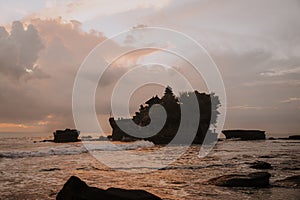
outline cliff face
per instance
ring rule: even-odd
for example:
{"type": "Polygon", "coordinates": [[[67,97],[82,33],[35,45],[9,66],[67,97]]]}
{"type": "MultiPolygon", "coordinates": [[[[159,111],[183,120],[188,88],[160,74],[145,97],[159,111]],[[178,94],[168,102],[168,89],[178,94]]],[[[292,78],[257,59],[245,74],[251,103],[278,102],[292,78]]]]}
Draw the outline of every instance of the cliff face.
{"type": "MultiPolygon", "coordinates": [[[[217,109],[220,105],[219,98],[211,94],[200,93],[196,91],[192,92],[188,92],[181,94],[179,98],[175,97],[170,87],[167,87],[163,97],[159,98],[156,96],[148,100],[145,104],[140,106],[139,112],[136,112],[132,119],[121,119],[117,120],[118,124],[122,123],[122,126],[133,122],[140,127],[144,127],[150,124],[151,120],[149,114],[150,108],[154,105],[158,104],[164,107],[167,115],[165,124],[164,124],[162,129],[155,135],[143,139],[151,141],[156,144],[169,144],[173,140],[177,133],[181,123],[184,122],[184,127],[181,127],[181,135],[176,139],[175,143],[187,144],[191,133],[197,131],[196,135],[194,138],[193,143],[198,144],[202,143],[207,133],[211,139],[215,139],[218,135],[208,131],[211,122],[213,125],[216,121],[218,113],[217,109]],[[197,121],[189,119],[181,119],[181,107],[185,107],[186,112],[197,112],[193,109],[191,97],[193,94],[197,99],[200,112],[200,119],[197,121]]],[[[110,118],[109,121],[112,128],[112,141],[124,141],[142,139],[138,137],[133,137],[123,131],[117,124],[115,118],[110,118]]],[[[155,113],[150,116],[155,118],[155,113]]]]}

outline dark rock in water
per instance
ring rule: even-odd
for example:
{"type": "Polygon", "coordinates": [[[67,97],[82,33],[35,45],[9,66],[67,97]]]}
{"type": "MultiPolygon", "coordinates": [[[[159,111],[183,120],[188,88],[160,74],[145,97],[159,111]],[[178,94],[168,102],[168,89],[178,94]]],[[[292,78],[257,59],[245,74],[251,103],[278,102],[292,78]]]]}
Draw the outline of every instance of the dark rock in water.
{"type": "Polygon", "coordinates": [[[260,187],[258,188],[264,187],[268,187],[269,185],[269,179],[271,176],[271,174],[267,172],[257,172],[255,173],[251,173],[247,175],[236,174],[226,175],[225,175],[211,179],[207,182],[210,184],[217,185],[215,186],[235,187],[260,187]]]}
{"type": "Polygon", "coordinates": [[[66,129],[64,130],[57,130],[53,133],[54,137],[54,142],[60,143],[69,142],[75,142],[79,141],[78,138],[78,137],[80,133],[81,132],[75,129],[66,129]]]}
{"type": "Polygon", "coordinates": [[[86,141],[87,139],[87,141],[92,139],[92,136],[88,135],[89,136],[81,136],[81,140],[82,140],[86,141]]]}
{"type": "Polygon", "coordinates": [[[46,172],[55,171],[62,170],[59,168],[51,168],[47,169],[43,169],[39,170],[42,172],[46,172]]]}
{"type": "Polygon", "coordinates": [[[261,155],[263,156],[259,156],[259,158],[273,158],[277,156],[274,155],[261,155]]]}
{"type": "Polygon", "coordinates": [[[226,137],[226,139],[237,138],[241,139],[242,140],[265,140],[266,138],[265,131],[257,130],[223,130],[222,132],[226,137]]]}
{"type": "Polygon", "coordinates": [[[160,200],[162,199],[150,193],[143,190],[129,190],[117,188],[110,188],[106,190],[94,187],[89,187],[86,183],[75,176],[73,176],[69,178],[69,179],[64,185],[61,191],[57,194],[56,199],[59,200],[160,200]]]}
{"type": "Polygon", "coordinates": [[[54,140],[50,140],[47,139],[43,140],[40,142],[54,142],[54,140]]]}
{"type": "Polygon", "coordinates": [[[286,187],[291,188],[289,187],[296,188],[300,188],[300,175],[296,175],[294,176],[288,177],[282,180],[275,181],[274,184],[274,185],[284,187],[286,187]]]}
{"type": "Polygon", "coordinates": [[[300,135],[291,135],[293,136],[289,136],[288,139],[295,140],[300,140],[300,135]]]}
{"type": "Polygon", "coordinates": [[[98,140],[101,141],[108,141],[110,139],[106,138],[108,137],[100,136],[98,140]]]}
{"type": "Polygon", "coordinates": [[[257,161],[253,163],[250,163],[251,167],[250,165],[250,168],[259,169],[272,169],[272,167],[270,163],[262,161],[257,161]]]}
{"type": "Polygon", "coordinates": [[[284,170],[288,170],[295,171],[300,170],[300,167],[285,167],[281,169],[284,170]]]}
{"type": "Polygon", "coordinates": [[[162,199],[146,191],[142,190],[129,190],[117,188],[107,188],[109,189],[105,190],[106,193],[109,197],[109,199],[127,200],[160,200],[162,199]]]}

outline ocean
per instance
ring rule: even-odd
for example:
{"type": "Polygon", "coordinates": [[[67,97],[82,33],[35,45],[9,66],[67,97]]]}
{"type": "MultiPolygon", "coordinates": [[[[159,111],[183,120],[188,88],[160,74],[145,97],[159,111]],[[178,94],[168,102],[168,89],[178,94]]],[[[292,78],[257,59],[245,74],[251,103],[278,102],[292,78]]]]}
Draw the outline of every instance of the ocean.
{"type": "Polygon", "coordinates": [[[155,194],[164,199],[176,200],[189,199],[265,199],[300,199],[300,189],[279,187],[259,188],[227,188],[206,184],[207,180],[221,175],[237,173],[247,173],[261,171],[267,171],[272,174],[270,180],[271,184],[276,181],[295,175],[300,175],[300,141],[292,140],[239,141],[226,140],[218,142],[210,153],[204,158],[198,157],[201,145],[195,145],[185,148],[184,154],[178,156],[178,150],[183,147],[177,146],[166,147],[168,153],[162,157],[158,152],[162,147],[146,141],[139,141],[127,143],[116,143],[112,145],[105,141],[90,141],[71,143],[40,142],[45,139],[50,139],[52,135],[24,134],[0,134],[0,199],[23,199],[55,199],[57,193],[70,176],[74,175],[79,177],[89,185],[105,189],[109,187],[116,187],[130,189],[143,189],[155,194]],[[267,170],[259,170],[250,168],[248,164],[258,160],[272,163],[273,169],[267,170]],[[134,156],[127,155],[144,155],[145,160],[144,164],[134,156]],[[155,161],[166,164],[161,168],[155,161]],[[165,158],[166,162],[160,160],[165,158]]]}

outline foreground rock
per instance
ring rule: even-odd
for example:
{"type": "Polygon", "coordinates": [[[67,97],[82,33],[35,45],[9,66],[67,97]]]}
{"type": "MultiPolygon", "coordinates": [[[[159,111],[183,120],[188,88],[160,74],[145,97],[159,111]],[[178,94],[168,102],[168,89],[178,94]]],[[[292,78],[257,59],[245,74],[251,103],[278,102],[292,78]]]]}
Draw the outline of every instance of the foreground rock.
{"type": "Polygon", "coordinates": [[[296,175],[294,176],[288,177],[282,180],[279,180],[274,183],[275,186],[285,187],[292,188],[290,187],[295,188],[300,188],[300,175],[296,175]]]}
{"type": "Polygon", "coordinates": [[[53,141],[58,143],[71,142],[75,142],[79,141],[78,138],[78,137],[80,133],[81,132],[75,129],[66,129],[64,130],[57,130],[53,133],[54,137],[54,140],[53,141]]]}
{"type": "Polygon", "coordinates": [[[214,178],[209,180],[208,183],[211,184],[218,186],[231,187],[260,187],[258,188],[264,187],[268,187],[269,185],[269,179],[271,176],[271,174],[267,172],[258,172],[254,173],[251,173],[247,175],[236,174],[226,175],[214,178]]]}
{"type": "Polygon", "coordinates": [[[262,161],[257,161],[253,163],[250,163],[250,168],[257,169],[272,169],[272,167],[270,163],[262,161]]]}
{"type": "Polygon", "coordinates": [[[101,189],[94,187],[89,187],[86,183],[75,176],[73,176],[69,178],[69,179],[64,185],[61,191],[57,194],[56,199],[59,200],[160,200],[162,199],[150,193],[143,190],[128,190],[117,188],[110,188],[106,190],[101,189]]]}
{"type": "Polygon", "coordinates": [[[226,139],[238,138],[242,140],[265,140],[266,138],[265,131],[257,130],[223,130],[222,132],[226,137],[226,139]]]}

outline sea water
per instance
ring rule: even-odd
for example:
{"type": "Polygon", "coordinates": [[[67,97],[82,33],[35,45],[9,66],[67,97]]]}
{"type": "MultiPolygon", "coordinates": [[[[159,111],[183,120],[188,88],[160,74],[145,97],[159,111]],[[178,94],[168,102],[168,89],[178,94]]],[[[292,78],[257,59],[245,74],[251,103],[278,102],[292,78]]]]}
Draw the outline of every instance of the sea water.
{"type": "MultiPolygon", "coordinates": [[[[1,134],[0,139],[0,199],[55,199],[57,193],[70,176],[75,175],[82,179],[89,185],[105,189],[111,187],[115,187],[131,189],[143,189],[155,194],[164,199],[172,199],[176,200],[183,199],[300,199],[300,189],[275,187],[265,188],[233,188],[219,187],[207,184],[206,180],[222,175],[236,173],[247,173],[261,171],[249,168],[249,163],[259,160],[272,163],[273,169],[265,170],[272,174],[271,183],[295,175],[300,175],[300,141],[292,140],[241,141],[219,141],[210,153],[205,158],[199,158],[200,145],[194,145],[186,148],[185,153],[175,160],[162,168],[146,163],[144,168],[135,167],[140,165],[134,157],[128,156],[128,153],[135,155],[147,155],[147,160],[158,160],[163,158],[155,154],[162,147],[146,141],[139,141],[128,143],[116,143],[112,146],[108,141],[92,141],[68,143],[39,142],[45,139],[50,139],[50,136],[42,136],[35,134],[1,134]],[[125,165],[115,166],[106,163],[113,163],[117,160],[125,165]]],[[[169,156],[163,159],[167,159],[178,153],[178,146],[167,147],[169,156]]]]}

